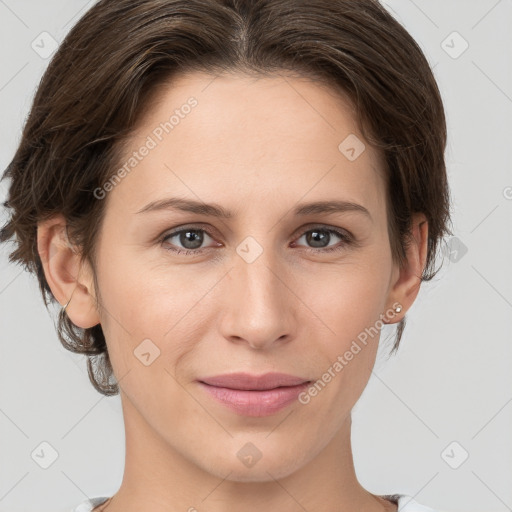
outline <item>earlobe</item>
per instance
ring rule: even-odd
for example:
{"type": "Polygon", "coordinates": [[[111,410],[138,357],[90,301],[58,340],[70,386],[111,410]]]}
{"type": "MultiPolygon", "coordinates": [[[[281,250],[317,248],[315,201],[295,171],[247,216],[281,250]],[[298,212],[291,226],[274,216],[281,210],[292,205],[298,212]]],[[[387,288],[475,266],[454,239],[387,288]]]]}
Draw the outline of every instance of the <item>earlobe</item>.
{"type": "Polygon", "coordinates": [[[390,293],[390,297],[392,303],[399,303],[401,306],[401,310],[390,323],[395,323],[400,321],[411,306],[416,298],[420,288],[422,275],[425,267],[428,247],[428,221],[423,213],[414,214],[411,231],[412,237],[406,251],[406,261],[403,267],[399,269],[398,276],[394,284],[390,293]]]}
{"type": "Polygon", "coordinates": [[[101,322],[96,307],[94,286],[92,276],[92,270],[89,265],[82,264],[80,253],[69,243],[66,233],[66,222],[63,216],[59,214],[49,219],[39,222],[37,228],[37,236],[38,252],[40,256],[46,279],[54,296],[63,307],[67,302],[66,314],[75,325],[82,328],[89,328],[101,322]]]}

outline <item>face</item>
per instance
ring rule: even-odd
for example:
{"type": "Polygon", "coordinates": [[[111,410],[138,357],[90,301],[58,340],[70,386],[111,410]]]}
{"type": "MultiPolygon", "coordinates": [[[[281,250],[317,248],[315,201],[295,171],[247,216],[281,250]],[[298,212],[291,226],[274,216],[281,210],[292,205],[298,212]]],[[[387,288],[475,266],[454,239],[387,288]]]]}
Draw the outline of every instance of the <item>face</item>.
{"type": "MultiPolygon", "coordinates": [[[[209,76],[197,73],[184,76],[161,90],[126,146],[122,165],[134,156],[130,170],[106,194],[107,208],[98,243],[96,274],[101,305],[100,315],[114,371],[120,384],[126,423],[143,424],[164,447],[212,474],[242,482],[284,477],[317,457],[342,431],[372,372],[379,337],[361,334],[377,325],[395,301],[392,291],[398,274],[392,260],[388,235],[383,170],[378,157],[361,136],[349,104],[325,86],[303,79],[279,76],[256,79],[238,75],[209,76]],[[199,380],[236,371],[259,375],[271,372],[286,373],[318,385],[304,387],[300,396],[280,408],[257,406],[236,410],[215,398],[199,380]],[[263,457],[253,468],[240,463],[240,453],[259,454],[263,457]],[[357,206],[338,208],[305,207],[311,203],[350,203],[357,206]],[[347,143],[338,146],[352,133],[367,147],[347,143]],[[180,199],[160,208],[147,207],[172,199],[180,199]],[[218,210],[203,206],[215,203],[218,210]],[[171,128],[166,124],[174,112],[171,128]]],[[[240,393],[228,400],[244,400],[240,393]]]]}

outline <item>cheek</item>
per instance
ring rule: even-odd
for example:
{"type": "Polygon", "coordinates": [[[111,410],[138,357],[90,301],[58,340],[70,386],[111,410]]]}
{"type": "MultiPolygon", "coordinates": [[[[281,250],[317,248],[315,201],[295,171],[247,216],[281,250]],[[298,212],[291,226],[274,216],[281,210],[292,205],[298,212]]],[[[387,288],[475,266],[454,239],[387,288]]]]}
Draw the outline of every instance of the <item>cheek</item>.
{"type": "Polygon", "coordinates": [[[193,348],[192,340],[196,338],[193,334],[191,318],[186,314],[191,308],[194,300],[200,300],[195,292],[181,293],[180,290],[190,290],[190,285],[169,275],[165,276],[147,269],[143,272],[137,271],[129,265],[121,264],[110,270],[101,284],[106,291],[102,296],[106,309],[105,320],[102,324],[107,341],[109,354],[116,377],[122,379],[121,386],[133,405],[145,416],[157,416],[161,414],[168,420],[169,411],[185,409],[187,405],[181,401],[188,400],[182,388],[176,381],[181,382],[183,375],[176,375],[176,368],[180,366],[180,362],[193,348]]]}
{"type": "Polygon", "coordinates": [[[219,278],[207,271],[193,271],[184,266],[172,266],[166,263],[164,258],[157,264],[146,256],[137,256],[135,250],[130,257],[123,250],[117,254],[113,246],[106,250],[98,274],[103,308],[102,323],[112,363],[117,375],[122,376],[128,373],[142,372],[137,377],[141,382],[171,378],[166,370],[173,374],[178,362],[193,349],[195,341],[200,338],[201,323],[197,319],[205,316],[198,311],[210,304],[205,294],[219,278]],[[145,363],[151,360],[151,371],[144,373],[145,363]]]}
{"type": "Polygon", "coordinates": [[[338,267],[327,275],[316,276],[314,288],[312,280],[303,284],[302,293],[314,314],[308,313],[309,322],[311,326],[310,337],[315,340],[315,352],[321,362],[317,366],[325,377],[319,376],[332,389],[339,390],[329,398],[334,401],[347,401],[347,404],[362,392],[370,376],[375,360],[382,326],[381,315],[385,310],[389,277],[378,261],[369,260],[365,262],[338,267]]]}
{"type": "Polygon", "coordinates": [[[302,282],[301,291],[297,294],[307,298],[307,304],[319,319],[322,330],[344,343],[358,336],[361,331],[374,325],[384,311],[387,299],[389,276],[386,269],[380,262],[371,260],[341,265],[329,271],[318,274],[314,278],[302,282]]]}

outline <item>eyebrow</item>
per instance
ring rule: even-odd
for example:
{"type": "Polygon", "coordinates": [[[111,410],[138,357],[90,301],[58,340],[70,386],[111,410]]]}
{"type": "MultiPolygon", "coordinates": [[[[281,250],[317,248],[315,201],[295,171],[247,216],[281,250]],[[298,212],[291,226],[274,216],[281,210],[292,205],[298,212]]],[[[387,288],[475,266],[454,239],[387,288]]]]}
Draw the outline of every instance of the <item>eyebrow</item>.
{"type": "MultiPolygon", "coordinates": [[[[167,199],[156,200],[151,202],[136,212],[137,214],[155,211],[172,209],[225,219],[233,218],[235,214],[220,205],[213,203],[208,204],[203,202],[190,199],[176,198],[165,198],[167,199]]],[[[372,220],[370,212],[363,206],[354,202],[338,200],[331,200],[327,201],[317,201],[300,204],[293,209],[293,215],[298,216],[304,216],[312,214],[331,213],[356,212],[362,213],[372,220]]]]}

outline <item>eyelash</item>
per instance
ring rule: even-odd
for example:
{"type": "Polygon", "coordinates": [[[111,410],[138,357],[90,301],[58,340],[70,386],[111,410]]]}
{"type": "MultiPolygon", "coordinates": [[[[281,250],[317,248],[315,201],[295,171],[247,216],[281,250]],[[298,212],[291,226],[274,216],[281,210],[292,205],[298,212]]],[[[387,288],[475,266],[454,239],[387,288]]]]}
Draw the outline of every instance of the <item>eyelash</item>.
{"type": "MultiPolygon", "coordinates": [[[[305,247],[306,251],[316,253],[328,253],[343,250],[346,246],[355,244],[355,242],[351,234],[329,227],[318,225],[319,226],[314,226],[302,232],[299,238],[310,232],[315,230],[331,234],[335,234],[344,242],[340,245],[327,248],[311,248],[305,247]]],[[[162,244],[171,238],[184,232],[191,231],[201,231],[206,233],[210,238],[214,239],[214,237],[208,229],[190,226],[164,234],[159,241],[162,244]]],[[[172,247],[174,248],[166,248],[166,250],[182,255],[198,255],[211,248],[208,247],[200,249],[181,249],[172,247]]]]}

